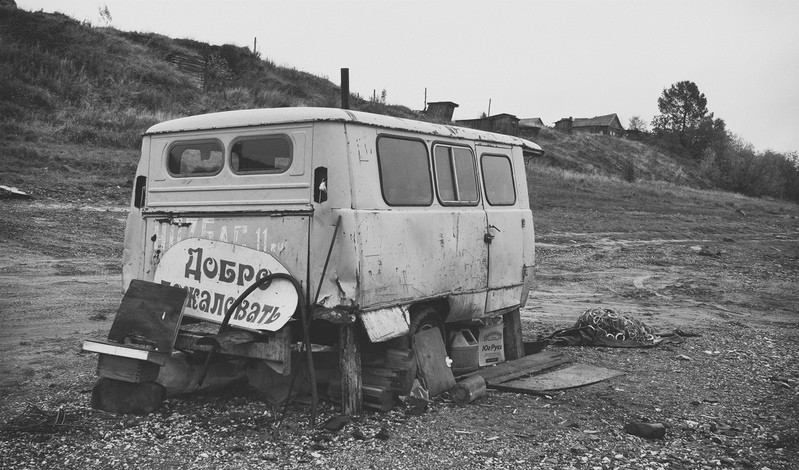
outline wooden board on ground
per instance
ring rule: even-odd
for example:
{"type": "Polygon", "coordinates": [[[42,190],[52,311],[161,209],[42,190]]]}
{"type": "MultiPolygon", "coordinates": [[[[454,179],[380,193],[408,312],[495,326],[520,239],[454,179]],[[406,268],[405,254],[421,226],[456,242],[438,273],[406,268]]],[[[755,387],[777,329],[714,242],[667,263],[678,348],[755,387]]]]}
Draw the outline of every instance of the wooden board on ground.
{"type": "Polygon", "coordinates": [[[560,352],[547,351],[525,357],[480,370],[474,373],[483,377],[488,387],[493,389],[493,386],[525,375],[529,375],[569,362],[571,359],[560,352]]]}
{"type": "Polygon", "coordinates": [[[546,391],[553,391],[585,386],[625,374],[622,372],[585,364],[578,364],[564,369],[549,372],[544,374],[512,380],[499,384],[494,387],[500,390],[521,393],[538,393],[546,391]]]}
{"type": "Polygon", "coordinates": [[[176,338],[178,329],[188,297],[185,289],[138,280],[132,280],[124,296],[108,335],[108,340],[122,344],[127,344],[131,343],[157,351],[166,353],[171,352],[176,338]]]}
{"type": "Polygon", "coordinates": [[[454,387],[456,383],[452,371],[446,362],[447,354],[439,328],[431,328],[415,334],[412,339],[413,349],[416,355],[418,367],[418,372],[431,398],[454,387]]]}

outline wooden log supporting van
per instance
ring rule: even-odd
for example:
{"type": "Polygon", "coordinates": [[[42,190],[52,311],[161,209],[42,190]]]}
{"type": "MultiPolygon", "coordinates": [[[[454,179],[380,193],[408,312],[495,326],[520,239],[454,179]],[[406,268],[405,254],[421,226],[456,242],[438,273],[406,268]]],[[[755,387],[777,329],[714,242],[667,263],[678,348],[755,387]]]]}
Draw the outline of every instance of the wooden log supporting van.
{"type": "MultiPolygon", "coordinates": [[[[534,279],[534,227],[528,199],[524,154],[542,152],[536,144],[512,136],[340,109],[290,108],[234,111],[176,119],[153,126],[144,135],[125,238],[123,276],[126,289],[133,279],[180,287],[188,292],[183,318],[222,323],[225,313],[246,288],[271,273],[288,273],[301,287],[298,294],[285,278],[261,285],[235,308],[228,322],[233,331],[253,332],[249,341],[267,346],[231,348],[220,353],[256,357],[280,375],[291,372],[291,345],[302,338],[297,305],[306,304],[311,342],[338,350],[343,411],[356,415],[362,410],[361,351],[389,344],[410,344],[409,335],[432,326],[446,330],[501,316],[504,320],[506,358],[523,356],[519,309],[525,303],[534,279]]],[[[192,340],[178,337],[175,349],[191,348],[192,340]]]]}

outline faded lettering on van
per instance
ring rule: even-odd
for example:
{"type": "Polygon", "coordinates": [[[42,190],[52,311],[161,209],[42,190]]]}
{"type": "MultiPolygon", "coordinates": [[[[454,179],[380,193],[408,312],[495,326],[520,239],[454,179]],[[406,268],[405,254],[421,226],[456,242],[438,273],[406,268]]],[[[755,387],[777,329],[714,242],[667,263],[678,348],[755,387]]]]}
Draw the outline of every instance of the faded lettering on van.
{"type": "Polygon", "coordinates": [[[155,239],[161,249],[167,249],[188,238],[201,238],[209,240],[216,240],[235,244],[239,246],[248,247],[260,251],[269,251],[278,253],[286,248],[285,243],[268,243],[268,227],[254,227],[248,224],[243,224],[236,220],[222,220],[211,218],[175,218],[158,220],[159,224],[156,228],[155,239]]]}

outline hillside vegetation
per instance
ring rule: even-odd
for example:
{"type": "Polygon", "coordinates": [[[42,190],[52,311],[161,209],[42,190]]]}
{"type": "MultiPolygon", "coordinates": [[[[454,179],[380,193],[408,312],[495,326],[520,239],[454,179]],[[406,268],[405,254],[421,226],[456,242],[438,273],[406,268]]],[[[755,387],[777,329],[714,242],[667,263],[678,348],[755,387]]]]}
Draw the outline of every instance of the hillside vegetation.
{"type": "MultiPolygon", "coordinates": [[[[339,107],[341,89],[329,80],[292,68],[279,66],[248,49],[230,45],[214,46],[196,41],[92,26],[62,15],[0,7],[0,137],[7,142],[0,154],[6,168],[1,184],[18,185],[27,190],[51,195],[61,191],[81,191],[75,184],[57,189],[38,178],[32,182],[14,172],[13,168],[26,162],[76,173],[110,164],[114,170],[114,187],[129,185],[142,132],[157,122],[188,115],[235,109],[294,106],[339,107]],[[103,153],[116,156],[113,163],[101,161],[103,153]]],[[[575,172],[612,177],[628,181],[661,181],[701,188],[713,187],[713,180],[699,161],[659,145],[612,137],[578,134],[568,135],[545,128],[536,140],[548,152],[539,163],[575,172]]],[[[349,99],[352,109],[424,120],[427,116],[403,106],[389,105],[382,99],[364,99],[356,94],[349,99]]],[[[62,179],[53,177],[53,184],[64,186],[62,179]]],[[[91,181],[82,187],[92,189],[91,181]]]]}

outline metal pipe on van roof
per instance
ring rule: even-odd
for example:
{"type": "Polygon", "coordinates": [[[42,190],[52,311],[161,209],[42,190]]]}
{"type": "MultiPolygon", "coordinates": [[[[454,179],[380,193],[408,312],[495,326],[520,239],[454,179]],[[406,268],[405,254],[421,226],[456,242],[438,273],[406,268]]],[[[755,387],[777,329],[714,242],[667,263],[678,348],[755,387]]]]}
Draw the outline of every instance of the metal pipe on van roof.
{"type": "Polygon", "coordinates": [[[349,109],[349,68],[341,68],[341,109],[349,109]]]}

